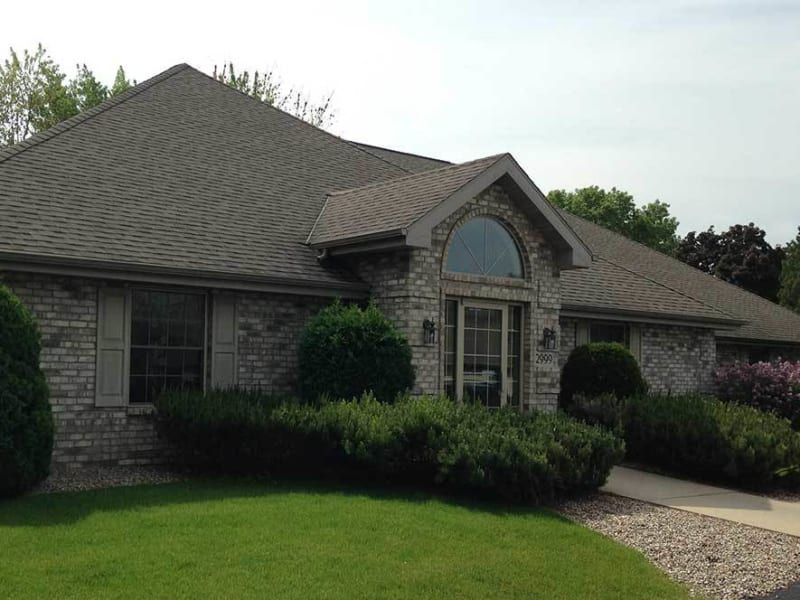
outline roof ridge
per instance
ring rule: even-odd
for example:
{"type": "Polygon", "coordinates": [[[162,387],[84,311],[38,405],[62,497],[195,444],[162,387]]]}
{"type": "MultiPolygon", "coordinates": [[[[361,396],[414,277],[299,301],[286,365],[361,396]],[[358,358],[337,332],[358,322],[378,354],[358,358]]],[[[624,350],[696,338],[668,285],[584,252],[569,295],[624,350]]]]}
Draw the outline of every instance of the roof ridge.
{"type": "Polygon", "coordinates": [[[328,205],[330,199],[330,195],[326,195],[326,197],[322,207],[317,215],[311,228],[306,238],[305,245],[310,245],[314,232],[324,213],[328,205]]]}
{"type": "MultiPolygon", "coordinates": [[[[558,209],[592,226],[599,228],[625,240],[626,242],[637,245],[649,252],[657,254],[674,262],[690,272],[710,278],[733,289],[776,307],[793,316],[800,317],[797,313],[779,304],[746,289],[724,280],[690,265],[676,258],[652,248],[640,242],[589,220],[560,207],[558,209]]],[[[666,287],[670,287],[663,284],[666,287]]]]}
{"type": "Polygon", "coordinates": [[[501,153],[463,162],[463,163],[448,164],[437,168],[419,172],[410,172],[406,175],[390,179],[383,180],[375,182],[362,186],[331,191],[327,197],[343,195],[358,190],[365,190],[380,186],[397,183],[409,179],[429,176],[446,169],[451,169],[465,166],[492,159],[498,160],[509,153],[501,153]]]}
{"type": "Polygon", "coordinates": [[[117,95],[110,98],[91,108],[69,118],[43,131],[37,133],[7,148],[0,148],[0,164],[20,154],[29,149],[44,143],[73,128],[123,103],[133,97],[170,78],[174,75],[186,69],[193,68],[185,63],[180,63],[140,83],[117,95]]]}
{"type": "Polygon", "coordinates": [[[384,162],[385,162],[410,174],[414,174],[415,172],[391,161],[374,153],[370,152],[357,143],[340,137],[339,139],[362,152],[363,152],[384,162]]]}
{"type": "Polygon", "coordinates": [[[618,263],[618,262],[598,254],[597,259],[613,265],[652,283],[676,293],[718,313],[726,316],[736,321],[742,321],[739,318],[708,303],[685,292],[664,283],[656,280],[644,274],[618,263]]]}
{"type": "Polygon", "coordinates": [[[365,146],[385,151],[428,160],[444,163],[447,163],[443,166],[458,164],[447,160],[405,151],[402,151],[390,148],[359,142],[352,140],[345,140],[360,147],[365,146]]]}
{"type": "Polygon", "coordinates": [[[289,112],[267,103],[219,80],[189,65],[186,65],[191,69],[213,81],[213,82],[242,95],[268,109],[276,111],[291,118],[303,126],[310,127],[319,132],[340,142],[342,142],[353,148],[394,168],[409,173],[410,171],[390,161],[366,151],[355,144],[320,127],[314,125],[289,112]]]}

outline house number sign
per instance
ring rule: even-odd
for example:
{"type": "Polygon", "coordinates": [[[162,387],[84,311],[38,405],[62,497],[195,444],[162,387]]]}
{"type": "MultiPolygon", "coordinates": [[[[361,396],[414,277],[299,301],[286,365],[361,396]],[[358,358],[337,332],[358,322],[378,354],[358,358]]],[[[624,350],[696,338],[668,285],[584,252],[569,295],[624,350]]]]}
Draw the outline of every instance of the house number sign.
{"type": "Polygon", "coordinates": [[[538,364],[551,364],[555,362],[555,353],[551,352],[536,352],[535,363],[538,364]]]}

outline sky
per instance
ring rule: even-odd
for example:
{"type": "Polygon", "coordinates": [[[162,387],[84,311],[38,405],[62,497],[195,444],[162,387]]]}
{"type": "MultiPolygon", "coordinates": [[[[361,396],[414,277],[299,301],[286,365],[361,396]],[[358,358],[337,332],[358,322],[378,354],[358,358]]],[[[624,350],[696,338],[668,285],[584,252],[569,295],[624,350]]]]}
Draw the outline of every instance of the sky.
{"type": "Polygon", "coordinates": [[[229,59],[242,68],[274,70],[286,84],[302,87],[314,100],[332,92],[336,118],[330,131],[345,138],[458,162],[509,151],[543,191],[598,185],[626,190],[641,204],[660,198],[680,221],[679,233],[752,221],[766,230],[773,245],[795,238],[800,221],[800,0],[706,1],[501,1],[399,1],[205,2],[39,2],[33,12],[29,3],[6,3],[0,21],[0,50],[34,48],[40,41],[71,76],[76,63],[86,63],[101,79],[110,83],[119,64],[139,82],[183,61],[207,73],[229,59]]]}

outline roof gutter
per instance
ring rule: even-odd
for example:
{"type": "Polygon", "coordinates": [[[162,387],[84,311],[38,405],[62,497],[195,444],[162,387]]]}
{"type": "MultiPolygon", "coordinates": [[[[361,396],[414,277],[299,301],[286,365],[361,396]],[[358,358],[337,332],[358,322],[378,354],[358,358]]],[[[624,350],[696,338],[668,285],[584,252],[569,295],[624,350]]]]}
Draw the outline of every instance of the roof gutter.
{"type": "Polygon", "coordinates": [[[744,344],[754,346],[783,346],[796,348],[800,346],[800,339],[793,340],[771,339],[737,336],[735,331],[720,331],[718,337],[724,342],[734,344],[744,344]]]}
{"type": "Polygon", "coordinates": [[[26,272],[97,279],[195,287],[330,297],[362,298],[368,296],[369,284],[358,282],[329,282],[262,275],[230,273],[135,264],[128,264],[53,256],[33,256],[14,253],[0,252],[0,271],[26,272]]]}
{"type": "Polygon", "coordinates": [[[407,231],[403,229],[395,229],[387,231],[375,232],[359,236],[352,237],[340,240],[315,242],[307,244],[312,248],[319,250],[327,250],[331,256],[349,254],[379,250],[399,249],[408,246],[406,238],[407,231]]]}
{"type": "Polygon", "coordinates": [[[734,329],[746,323],[746,321],[725,318],[705,317],[695,317],[650,311],[621,310],[607,307],[591,307],[576,305],[563,304],[560,316],[578,318],[647,323],[651,324],[672,325],[713,329],[717,330],[724,329],[734,329]]]}

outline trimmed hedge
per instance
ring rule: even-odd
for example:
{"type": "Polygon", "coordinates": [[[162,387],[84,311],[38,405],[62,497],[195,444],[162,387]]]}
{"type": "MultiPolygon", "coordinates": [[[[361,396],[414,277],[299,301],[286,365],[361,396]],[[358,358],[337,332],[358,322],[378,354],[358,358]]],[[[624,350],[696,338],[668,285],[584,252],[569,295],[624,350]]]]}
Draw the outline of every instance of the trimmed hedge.
{"type": "Polygon", "coordinates": [[[49,393],[44,374],[39,366],[40,348],[40,339],[33,317],[17,298],[4,286],[0,285],[0,496],[17,495],[29,489],[48,475],[54,435],[54,427],[49,400],[49,393]]]}
{"type": "Polygon", "coordinates": [[[640,368],[633,355],[621,345],[616,343],[591,343],[574,348],[562,370],[561,382],[560,405],[568,410],[574,395],[579,394],[588,397],[595,397],[605,394],[612,394],[619,399],[646,392],[646,384],[642,376],[640,368]]]}
{"type": "Polygon", "coordinates": [[[672,396],[654,395],[631,397],[626,402],[624,421],[625,439],[628,459],[662,468],[668,471],[712,481],[726,482],[748,487],[761,488],[777,486],[800,488],[800,435],[792,429],[789,421],[747,406],[725,403],[712,398],[694,395],[672,396]]]}
{"type": "Polygon", "coordinates": [[[184,391],[163,393],[157,404],[161,430],[193,459],[230,473],[379,480],[465,491],[508,500],[538,503],[571,493],[600,486],[624,453],[622,441],[608,431],[555,414],[524,415],[510,410],[490,411],[478,406],[456,404],[443,397],[402,398],[393,404],[380,403],[370,394],[350,401],[326,402],[316,406],[280,401],[250,393],[213,391],[205,395],[184,391]]]}
{"type": "Polygon", "coordinates": [[[371,392],[381,401],[392,402],[399,394],[413,387],[415,377],[411,359],[411,351],[407,341],[390,320],[385,317],[372,302],[364,309],[356,305],[344,305],[338,302],[323,309],[305,327],[300,341],[299,358],[299,377],[301,394],[307,401],[315,402],[324,397],[335,398],[350,398],[358,396],[365,392],[371,392]]]}

